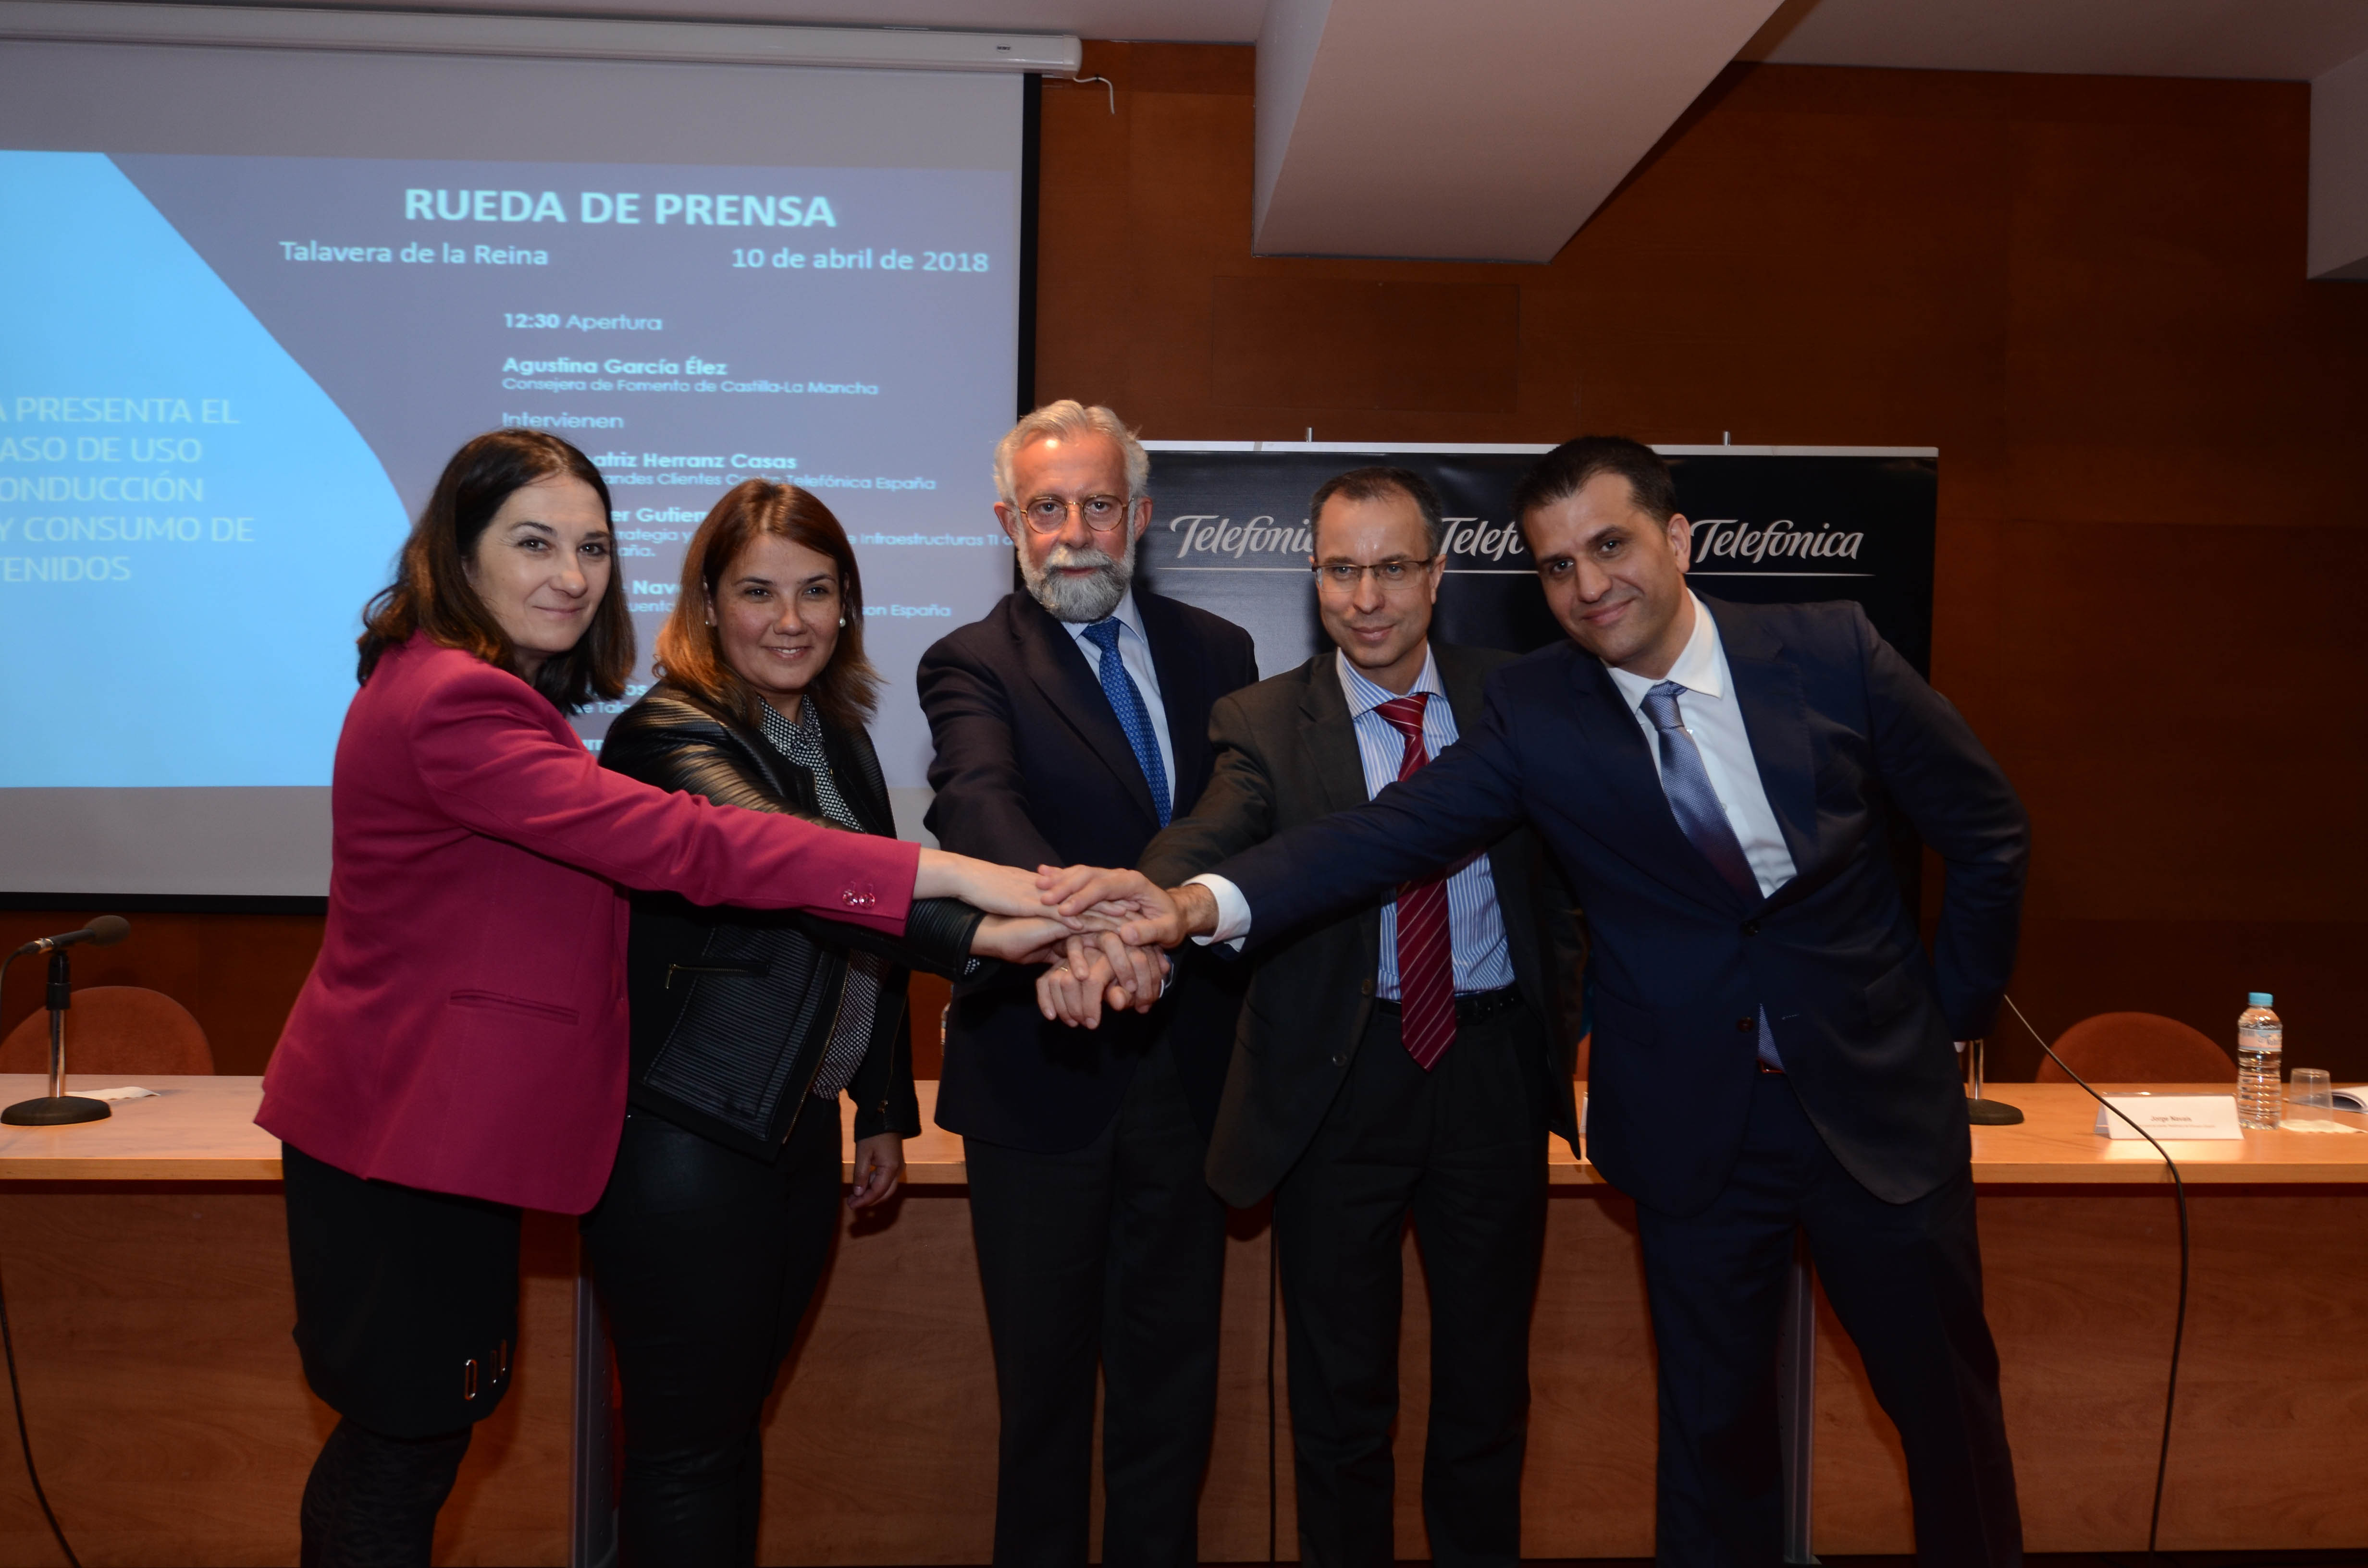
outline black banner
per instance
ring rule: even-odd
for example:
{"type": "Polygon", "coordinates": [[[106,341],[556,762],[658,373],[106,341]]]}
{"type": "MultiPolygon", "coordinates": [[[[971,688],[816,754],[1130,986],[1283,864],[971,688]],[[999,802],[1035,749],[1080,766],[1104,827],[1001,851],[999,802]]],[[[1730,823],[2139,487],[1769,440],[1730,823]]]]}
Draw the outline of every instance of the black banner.
{"type": "MultiPolygon", "coordinates": [[[[1322,482],[1350,468],[1387,462],[1423,473],[1444,502],[1450,563],[1433,627],[1442,641],[1527,652],[1559,638],[1508,502],[1514,484],[1545,448],[1224,445],[1152,442],[1155,517],[1141,548],[1140,570],[1157,591],[1219,614],[1252,631],[1266,676],[1292,667],[1327,645],[1315,613],[1306,502],[1322,482]]],[[[1704,596],[1757,603],[1856,598],[1883,635],[1920,672],[1930,675],[1938,460],[1930,449],[1668,448],[1681,512],[1693,522],[1691,585],[1704,596]]]]}

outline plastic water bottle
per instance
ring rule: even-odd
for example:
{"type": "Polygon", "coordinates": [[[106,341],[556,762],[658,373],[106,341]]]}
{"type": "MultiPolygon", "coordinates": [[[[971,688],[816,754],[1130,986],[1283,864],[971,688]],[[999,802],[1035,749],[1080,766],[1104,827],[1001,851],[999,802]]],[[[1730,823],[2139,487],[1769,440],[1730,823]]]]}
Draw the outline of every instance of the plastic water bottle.
{"type": "Polygon", "coordinates": [[[2283,1028],[2281,1020],[2271,1008],[2273,997],[2268,993],[2249,993],[2248,1005],[2237,1021],[2238,1092],[2237,1100],[2239,1123],[2245,1128],[2275,1129],[2281,1124],[2283,1092],[2282,1078],[2283,1028]]]}

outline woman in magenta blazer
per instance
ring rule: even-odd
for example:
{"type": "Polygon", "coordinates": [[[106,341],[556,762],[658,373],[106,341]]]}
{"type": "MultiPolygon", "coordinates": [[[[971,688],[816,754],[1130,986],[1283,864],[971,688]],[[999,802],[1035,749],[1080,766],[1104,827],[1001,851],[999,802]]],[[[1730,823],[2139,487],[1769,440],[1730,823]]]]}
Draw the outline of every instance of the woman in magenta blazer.
{"type": "Polygon", "coordinates": [[[916,898],[962,897],[990,913],[974,950],[1022,959],[1065,934],[1044,912],[1031,873],[652,788],[599,767],[564,714],[622,691],[634,649],[612,551],[607,486],[576,448],[542,433],[509,428],[475,438],[451,460],[403,551],[396,579],[366,610],[358,693],[342,728],[333,778],[334,861],[325,941],[270,1062],[258,1122],[282,1140],[299,1346],[312,1388],[342,1416],[312,1471],[302,1506],[306,1568],[427,1562],[434,1523],[477,1421],[492,1412],[508,1384],[516,1332],[520,1208],[582,1213],[600,1197],[618,1143],[626,1094],[628,1025],[624,969],[630,889],[668,890],[699,903],[797,909],[899,935],[916,898]]]}

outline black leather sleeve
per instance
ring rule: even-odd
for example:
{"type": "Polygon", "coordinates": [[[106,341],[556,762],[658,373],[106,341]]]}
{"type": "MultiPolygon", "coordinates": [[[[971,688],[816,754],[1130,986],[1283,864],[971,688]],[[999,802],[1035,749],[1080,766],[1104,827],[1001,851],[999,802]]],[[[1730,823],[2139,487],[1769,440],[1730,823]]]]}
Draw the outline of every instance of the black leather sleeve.
{"type": "Polygon", "coordinates": [[[717,804],[791,815],[836,831],[848,831],[817,812],[796,811],[749,776],[723,744],[697,733],[677,733],[654,726],[642,727],[623,742],[626,756],[614,759],[604,753],[604,763],[663,789],[700,795],[717,804]]]}
{"type": "Polygon", "coordinates": [[[971,963],[970,949],[985,917],[983,912],[959,900],[947,898],[915,900],[908,916],[904,943],[914,965],[951,978],[963,978],[971,963]]]}
{"type": "MultiPolygon", "coordinates": [[[[792,815],[836,831],[849,831],[815,812],[799,811],[749,775],[730,748],[706,725],[678,728],[651,722],[619,726],[604,747],[603,765],[662,789],[698,794],[718,804],[792,815]]],[[[915,901],[903,938],[798,912],[777,916],[816,941],[872,952],[895,963],[959,980],[977,978],[982,966],[970,959],[969,949],[984,915],[954,899],[915,901]]]]}

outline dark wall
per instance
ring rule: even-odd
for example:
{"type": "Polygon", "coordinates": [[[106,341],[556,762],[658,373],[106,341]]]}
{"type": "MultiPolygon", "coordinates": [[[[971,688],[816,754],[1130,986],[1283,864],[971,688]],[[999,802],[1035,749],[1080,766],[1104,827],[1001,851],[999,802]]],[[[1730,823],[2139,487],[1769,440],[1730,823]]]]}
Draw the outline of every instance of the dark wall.
{"type": "MultiPolygon", "coordinates": [[[[1086,69],[1118,84],[1115,117],[1100,86],[1045,86],[1037,393],[1109,402],[1153,437],[1554,441],[1586,429],[1684,442],[1933,445],[1941,450],[1935,677],[1992,745],[2032,806],[2038,840],[2018,1000],[2049,1036],[2097,1010],[2169,1012],[2226,1041],[2248,988],[2278,992],[2294,1062],[2368,1078],[2368,976],[2353,959],[2368,843],[2355,803],[2368,794],[2368,665],[2351,608],[2368,576],[2368,286],[2304,280],[2308,88],[2300,85],[1740,66],[1724,76],[1559,257],[1543,267],[1254,258],[1249,252],[1253,67],[1248,49],[1089,44],[1086,69]]],[[[224,1070],[257,1071],[317,941],[318,922],[150,916],[83,977],[153,983],[184,997],[207,1024],[224,1070]]],[[[1,941],[77,924],[79,915],[0,916],[1,941]]],[[[2035,1048],[2001,1031],[2000,1075],[2028,1076],[2035,1048]]],[[[1,1025],[34,1000],[30,983],[11,985],[1,1025]]]]}

